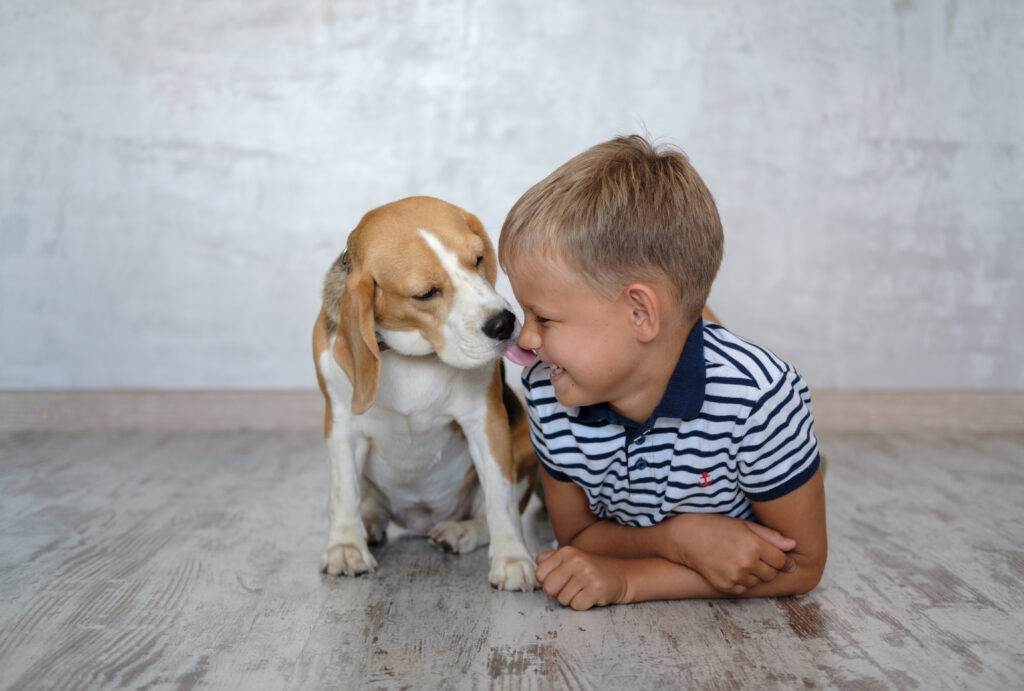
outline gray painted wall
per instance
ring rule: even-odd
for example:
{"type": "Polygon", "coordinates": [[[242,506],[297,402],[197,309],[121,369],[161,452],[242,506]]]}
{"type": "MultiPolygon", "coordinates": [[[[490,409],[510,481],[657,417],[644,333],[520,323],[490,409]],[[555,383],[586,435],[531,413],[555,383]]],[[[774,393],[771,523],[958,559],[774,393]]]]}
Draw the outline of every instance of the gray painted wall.
{"type": "Polygon", "coordinates": [[[506,210],[526,188],[576,152],[616,134],[643,130],[684,147],[717,197],[726,227],[726,258],[711,303],[730,327],[792,361],[815,387],[1024,388],[1024,279],[1020,264],[1024,249],[1024,3],[988,1],[596,1],[551,2],[234,0],[176,3],[165,0],[3,1],[0,16],[0,388],[100,387],[243,388],[313,387],[309,340],[322,276],[362,212],[410,193],[440,196],[476,212],[496,238],[506,210]]]}

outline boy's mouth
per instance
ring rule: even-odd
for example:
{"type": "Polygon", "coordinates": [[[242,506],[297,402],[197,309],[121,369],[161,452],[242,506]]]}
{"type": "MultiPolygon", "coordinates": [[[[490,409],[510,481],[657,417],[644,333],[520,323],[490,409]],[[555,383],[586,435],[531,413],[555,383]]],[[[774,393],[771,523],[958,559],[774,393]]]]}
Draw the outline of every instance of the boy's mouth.
{"type": "Polygon", "coordinates": [[[562,379],[566,373],[566,370],[562,367],[554,364],[550,364],[550,369],[549,380],[553,386],[554,384],[562,379]]]}

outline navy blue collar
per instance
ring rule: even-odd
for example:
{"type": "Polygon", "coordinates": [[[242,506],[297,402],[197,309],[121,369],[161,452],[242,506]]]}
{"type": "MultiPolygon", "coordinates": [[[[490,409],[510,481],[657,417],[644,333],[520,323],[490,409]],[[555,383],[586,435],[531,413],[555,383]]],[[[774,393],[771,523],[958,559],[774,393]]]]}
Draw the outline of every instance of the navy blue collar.
{"type": "Polygon", "coordinates": [[[579,407],[577,419],[586,424],[613,424],[624,427],[632,436],[652,427],[658,418],[673,418],[683,420],[691,420],[698,417],[703,406],[705,394],[706,372],[704,355],[703,320],[699,318],[688,336],[679,360],[671,376],[663,396],[648,420],[641,425],[615,412],[605,403],[579,407]]]}

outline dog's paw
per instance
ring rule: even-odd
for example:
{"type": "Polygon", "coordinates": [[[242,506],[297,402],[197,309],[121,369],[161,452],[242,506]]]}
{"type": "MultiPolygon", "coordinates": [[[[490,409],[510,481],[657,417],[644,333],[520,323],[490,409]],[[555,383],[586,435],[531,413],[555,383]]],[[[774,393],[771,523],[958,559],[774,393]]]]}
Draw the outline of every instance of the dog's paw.
{"type": "Polygon", "coordinates": [[[384,545],[387,541],[387,529],[390,523],[390,514],[384,510],[380,509],[378,503],[367,500],[363,504],[361,516],[367,543],[371,546],[384,545]]]}
{"type": "Polygon", "coordinates": [[[368,545],[373,546],[378,546],[386,544],[387,540],[387,536],[386,525],[382,526],[376,523],[366,524],[367,540],[368,545]]]}
{"type": "Polygon", "coordinates": [[[516,590],[524,592],[528,592],[537,588],[538,584],[534,576],[536,565],[532,559],[521,557],[496,557],[492,560],[489,577],[490,584],[499,590],[516,590]]]}
{"type": "Polygon", "coordinates": [[[440,550],[451,553],[467,553],[487,543],[489,539],[486,524],[476,520],[469,520],[465,521],[444,521],[436,524],[429,534],[429,539],[440,550]]]}
{"type": "Polygon", "coordinates": [[[375,572],[377,563],[365,543],[361,544],[343,543],[329,544],[325,549],[320,564],[320,571],[332,575],[340,575],[357,576],[369,572],[375,572]]]}

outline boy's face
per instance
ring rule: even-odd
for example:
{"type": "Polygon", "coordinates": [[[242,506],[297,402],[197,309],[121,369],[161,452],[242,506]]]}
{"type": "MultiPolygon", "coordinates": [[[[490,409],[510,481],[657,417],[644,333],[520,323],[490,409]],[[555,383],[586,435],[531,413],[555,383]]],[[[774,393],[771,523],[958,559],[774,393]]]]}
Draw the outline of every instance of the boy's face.
{"type": "Polygon", "coordinates": [[[513,291],[524,312],[524,324],[518,342],[521,348],[535,351],[538,357],[550,366],[550,378],[558,401],[566,406],[590,405],[605,402],[616,408],[631,397],[631,376],[638,353],[630,323],[632,311],[624,298],[609,299],[597,293],[575,276],[575,272],[559,260],[522,257],[508,265],[508,274],[513,291]]]}

